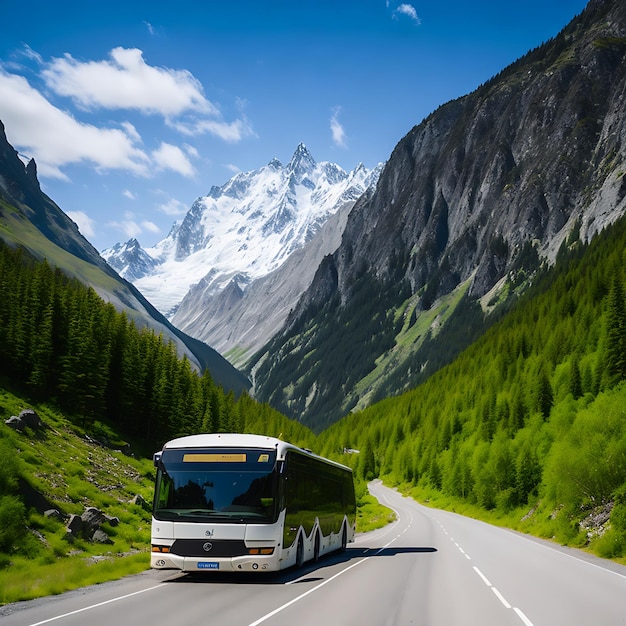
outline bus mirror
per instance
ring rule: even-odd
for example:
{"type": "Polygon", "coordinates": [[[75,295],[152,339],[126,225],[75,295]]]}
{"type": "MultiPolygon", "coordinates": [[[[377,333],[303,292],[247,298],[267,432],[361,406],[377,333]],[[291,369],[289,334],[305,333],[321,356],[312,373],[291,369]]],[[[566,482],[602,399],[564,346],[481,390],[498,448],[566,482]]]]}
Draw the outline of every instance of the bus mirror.
{"type": "Polygon", "coordinates": [[[162,452],[155,452],[153,456],[153,462],[155,467],[157,468],[161,467],[161,460],[162,452]]]}

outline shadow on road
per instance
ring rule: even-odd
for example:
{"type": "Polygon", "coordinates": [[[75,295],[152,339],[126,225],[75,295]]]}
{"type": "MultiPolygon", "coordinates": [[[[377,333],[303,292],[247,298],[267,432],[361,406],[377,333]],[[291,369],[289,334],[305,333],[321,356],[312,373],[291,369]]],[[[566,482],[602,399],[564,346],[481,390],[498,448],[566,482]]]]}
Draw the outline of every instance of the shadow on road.
{"type": "Polygon", "coordinates": [[[279,572],[266,573],[262,572],[252,573],[220,572],[200,572],[182,573],[164,582],[170,583],[229,584],[297,584],[314,582],[323,580],[326,576],[324,574],[325,569],[342,563],[346,563],[357,559],[387,557],[392,557],[407,554],[425,554],[438,552],[435,547],[401,547],[365,548],[348,548],[342,552],[338,552],[323,556],[316,562],[307,562],[302,568],[292,568],[279,572]]]}

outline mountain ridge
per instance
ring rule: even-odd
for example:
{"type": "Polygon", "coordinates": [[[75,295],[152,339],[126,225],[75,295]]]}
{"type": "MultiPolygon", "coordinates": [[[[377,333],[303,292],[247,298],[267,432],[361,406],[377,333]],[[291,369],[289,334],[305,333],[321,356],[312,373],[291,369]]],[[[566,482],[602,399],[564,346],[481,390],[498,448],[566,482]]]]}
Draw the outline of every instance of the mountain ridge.
{"type": "MultiPolygon", "coordinates": [[[[467,281],[470,301],[478,302],[484,295],[505,300],[515,293],[515,285],[529,278],[542,262],[553,262],[560,247],[573,234],[585,241],[625,212],[626,208],[624,174],[626,159],[626,124],[624,100],[626,89],[626,19],[624,6],[609,0],[595,0],[555,38],[529,53],[470,94],[443,105],[411,130],[397,145],[382,171],[374,194],[358,200],[348,218],[341,245],[325,262],[289,319],[286,328],[253,359],[249,366],[258,397],[317,429],[354,409],[364,393],[354,393],[356,385],[367,377],[385,355],[392,355],[404,328],[439,306],[443,298],[467,281]],[[357,372],[349,366],[349,350],[361,352],[357,372]],[[366,303],[369,311],[354,324],[359,302],[366,303]],[[320,365],[311,377],[311,364],[320,365]]],[[[431,338],[445,335],[445,324],[425,328],[409,355],[390,365],[373,385],[394,394],[414,384],[439,349],[431,338]],[[428,337],[431,352],[419,352],[428,337]]]]}
{"type": "Polygon", "coordinates": [[[213,349],[175,327],[129,282],[120,277],[106,262],[92,245],[81,235],[76,224],[41,190],[36,174],[36,164],[32,159],[26,167],[9,143],[0,120],[0,226],[0,236],[12,246],[22,246],[39,259],[44,258],[84,284],[91,286],[104,301],[111,302],[117,310],[123,310],[140,326],[146,325],[173,342],[180,354],[186,354],[197,369],[210,369],[216,381],[238,393],[250,388],[248,379],[213,349]]]}
{"type": "MultiPolygon", "coordinates": [[[[229,341],[214,319],[201,310],[209,305],[214,313],[224,309],[224,303],[234,306],[233,296],[240,292],[239,299],[256,280],[263,279],[283,265],[292,254],[306,246],[317,246],[325,254],[333,251],[339,243],[314,242],[327,220],[353,202],[376,181],[382,166],[369,170],[360,162],[350,173],[333,163],[315,160],[304,144],[300,142],[286,167],[276,157],[259,169],[238,173],[221,186],[213,186],[207,195],[196,200],[180,223],[174,224],[167,237],[145,251],[133,240],[103,252],[103,256],[119,271],[130,279],[177,327],[222,350],[250,353],[270,337],[264,334],[252,341],[240,341],[236,331],[231,331],[229,341]]],[[[271,301],[256,300],[258,320],[274,315],[275,307],[271,301]]],[[[297,275],[293,280],[296,290],[288,298],[291,307],[306,285],[297,275]]],[[[244,312],[233,311],[234,316],[248,316],[244,312]]]]}

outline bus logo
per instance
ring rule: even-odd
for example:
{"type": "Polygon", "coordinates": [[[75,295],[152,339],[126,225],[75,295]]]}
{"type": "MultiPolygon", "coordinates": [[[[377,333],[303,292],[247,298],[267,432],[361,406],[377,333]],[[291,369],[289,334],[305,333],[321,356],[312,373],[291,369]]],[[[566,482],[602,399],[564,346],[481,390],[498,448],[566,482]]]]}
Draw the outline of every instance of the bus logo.
{"type": "Polygon", "coordinates": [[[203,544],[203,550],[207,552],[208,552],[213,548],[213,544],[211,542],[207,542],[203,544]]]}
{"type": "Polygon", "coordinates": [[[214,534],[214,529],[210,529],[205,531],[205,536],[210,537],[212,537],[214,534]]]}

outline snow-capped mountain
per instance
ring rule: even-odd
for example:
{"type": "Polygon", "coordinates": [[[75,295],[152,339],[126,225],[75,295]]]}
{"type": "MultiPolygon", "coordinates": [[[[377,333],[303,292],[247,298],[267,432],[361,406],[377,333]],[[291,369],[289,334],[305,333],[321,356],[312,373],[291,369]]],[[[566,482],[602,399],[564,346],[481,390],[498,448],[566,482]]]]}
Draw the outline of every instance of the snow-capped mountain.
{"type": "Polygon", "coordinates": [[[377,181],[382,165],[370,171],[361,164],[349,173],[332,162],[316,162],[304,144],[300,143],[286,167],[276,158],[257,170],[237,174],[221,187],[213,186],[207,196],[198,198],[180,223],[174,224],[168,236],[153,247],[144,250],[133,240],[105,251],[101,254],[121,275],[131,281],[154,306],[171,319],[181,302],[192,286],[202,281],[204,294],[219,293],[230,284],[244,290],[254,280],[268,274],[281,266],[291,253],[303,247],[339,208],[349,202],[353,202],[371,185],[377,181]]]}
{"type": "Polygon", "coordinates": [[[106,251],[107,257],[105,257],[109,263],[122,276],[128,281],[133,282],[153,271],[157,263],[153,257],[146,253],[136,239],[132,238],[125,243],[119,243],[106,251]]]}

